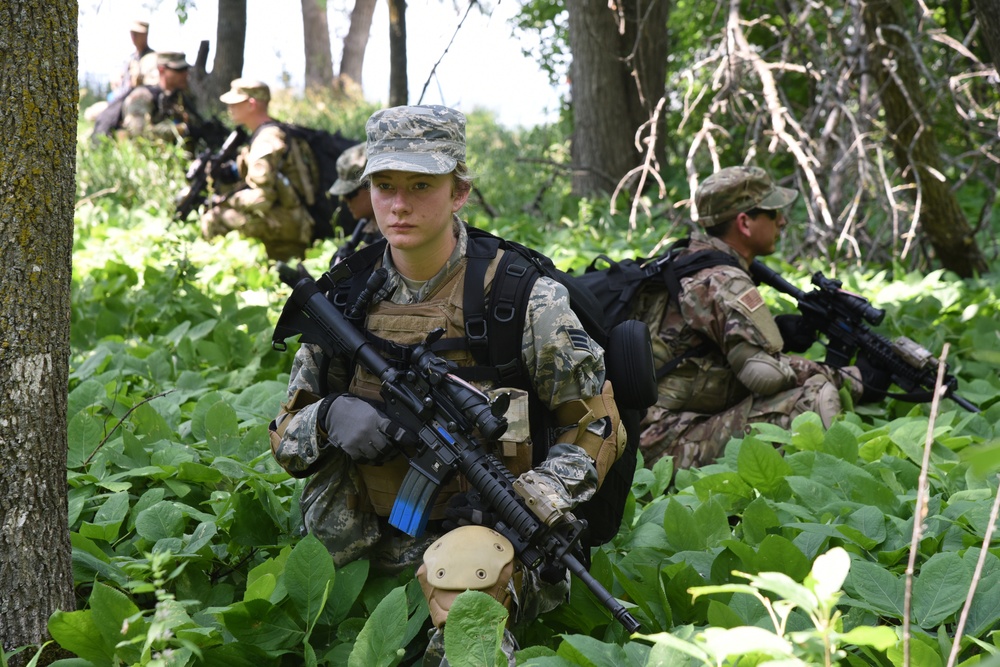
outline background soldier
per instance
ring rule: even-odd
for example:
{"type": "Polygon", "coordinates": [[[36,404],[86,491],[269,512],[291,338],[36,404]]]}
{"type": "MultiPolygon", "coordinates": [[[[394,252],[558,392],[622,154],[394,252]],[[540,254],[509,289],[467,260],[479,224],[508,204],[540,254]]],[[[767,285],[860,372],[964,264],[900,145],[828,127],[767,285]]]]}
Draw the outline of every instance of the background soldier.
{"type": "Polygon", "coordinates": [[[184,140],[189,150],[193,148],[193,140],[200,135],[205,122],[196,109],[193,96],[188,93],[188,64],[182,52],[161,52],[156,54],[159,85],[141,85],[128,94],[123,103],[121,126],[130,138],[140,136],[168,141],[184,140]]]}
{"type": "Polygon", "coordinates": [[[366,143],[362,143],[349,148],[338,158],[336,162],[338,177],[328,192],[338,197],[343,204],[347,206],[356,224],[351,236],[336,252],[331,262],[331,266],[346,258],[363,245],[371,243],[382,237],[376,222],[369,189],[367,182],[360,180],[367,163],[366,143]]]}
{"type": "Polygon", "coordinates": [[[675,304],[662,291],[637,307],[638,317],[650,325],[657,367],[680,358],[679,365],[660,380],[657,404],[648,410],[640,443],[647,466],[666,455],[673,455],[675,466],[684,468],[709,464],[721,455],[729,438],[743,436],[752,422],[768,422],[787,428],[794,417],[809,410],[818,413],[826,427],[841,410],[840,386],[846,386],[855,400],[862,399],[862,382],[886,388],[885,378],[868,366],[835,369],[782,351],[805,351],[815,339],[802,340],[795,329],[800,315],[773,317],[747,271],[754,258],[773,253],[787,220],[784,211],[799,194],[794,190],[777,186],[764,170],[754,167],[730,167],[706,178],[695,194],[699,225],[705,230],[693,234],[684,255],[705,251],[721,252],[737,259],[740,266],[716,265],[681,279],[681,292],[675,304]]]}
{"type": "MultiPolygon", "coordinates": [[[[381,408],[378,378],[354,366],[354,359],[326,359],[318,346],[303,343],[294,359],[285,404],[270,428],[275,459],[294,477],[311,476],[301,498],[305,526],[328,547],[337,566],[365,557],[377,571],[394,572],[420,565],[418,573],[435,625],[425,666],[443,659],[443,626],[452,602],[471,580],[484,582],[480,588],[507,606],[514,621],[527,620],[566,601],[569,586],[565,577],[546,585],[535,570],[513,575],[519,567],[510,542],[494,530],[490,508],[478,506],[456,477],[441,490],[423,536],[414,539],[390,525],[387,519],[412,455],[414,436],[388,418],[381,408]]],[[[434,326],[447,328],[441,343],[466,341],[463,294],[473,233],[457,216],[473,187],[465,162],[465,116],[441,106],[391,108],[374,113],[367,123],[367,164],[363,177],[369,178],[375,217],[387,243],[362,249],[389,274],[363,315],[365,331],[390,342],[398,351],[424,339],[434,326]]],[[[512,389],[504,442],[486,443],[517,477],[532,476],[549,489],[549,497],[558,508],[572,508],[593,495],[599,481],[595,460],[605,461],[609,446],[621,452],[623,433],[605,375],[603,351],[586,333],[570,308],[566,288],[545,277],[538,279],[530,293],[520,351],[528,391],[512,389]],[[529,421],[528,403],[536,399],[550,418],[529,421]],[[555,443],[535,459],[532,447],[555,443]]],[[[449,347],[448,358],[461,367],[475,366],[474,355],[466,348],[449,347]]],[[[513,666],[514,637],[508,630],[503,646],[513,666]]],[[[485,283],[490,281],[500,256],[488,261],[485,283]]]]}
{"type": "Polygon", "coordinates": [[[213,205],[201,217],[201,233],[207,240],[235,229],[245,236],[262,240],[269,259],[283,261],[295,258],[303,258],[312,241],[313,220],[304,202],[314,200],[319,184],[318,170],[313,152],[305,141],[291,137],[284,127],[268,115],[270,88],[263,82],[240,78],[231,81],[231,90],[221,96],[234,122],[245,127],[251,134],[248,145],[243,148],[236,161],[222,167],[215,177],[217,183],[238,183],[237,190],[213,195],[213,205]]]}

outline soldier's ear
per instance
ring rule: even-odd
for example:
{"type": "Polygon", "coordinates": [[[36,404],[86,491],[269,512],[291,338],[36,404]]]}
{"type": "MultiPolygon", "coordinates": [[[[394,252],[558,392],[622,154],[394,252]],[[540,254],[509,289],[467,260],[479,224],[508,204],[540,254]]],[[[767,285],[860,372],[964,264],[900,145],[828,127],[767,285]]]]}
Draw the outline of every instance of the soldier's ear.
{"type": "Polygon", "coordinates": [[[740,237],[748,238],[751,234],[751,230],[750,226],[752,218],[744,212],[740,212],[737,216],[734,223],[737,232],[740,237]]]}

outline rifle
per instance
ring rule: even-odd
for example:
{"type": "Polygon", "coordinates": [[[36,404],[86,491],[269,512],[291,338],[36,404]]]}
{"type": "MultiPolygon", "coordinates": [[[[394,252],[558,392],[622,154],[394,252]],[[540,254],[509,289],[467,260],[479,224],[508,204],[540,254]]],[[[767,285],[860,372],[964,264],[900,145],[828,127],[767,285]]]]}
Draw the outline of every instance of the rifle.
{"type": "MultiPolygon", "coordinates": [[[[755,259],[750,265],[750,274],[757,283],[764,283],[795,298],[805,323],[812,331],[824,334],[827,352],[825,363],[838,368],[848,365],[859,351],[876,367],[889,374],[892,381],[907,393],[886,395],[905,400],[923,402],[931,400],[936,383],[938,361],[928,350],[909,338],[902,336],[892,341],[868,328],[864,322],[877,326],[884,319],[885,311],[872,306],[866,298],[842,289],[842,281],[828,278],[820,271],[812,276],[812,283],[817,288],[807,293],[791,284],[774,271],[755,259]]],[[[943,380],[945,395],[970,412],[979,412],[979,408],[957,394],[957,379],[947,372],[943,380]]]]}
{"type": "Polygon", "coordinates": [[[389,516],[389,523],[414,538],[422,535],[439,489],[457,473],[461,473],[500,519],[493,529],[509,539],[523,564],[531,569],[557,562],[578,577],[629,633],[636,632],[641,624],[585,569],[579,539],[587,524],[552,506],[529,473],[516,480],[510,471],[471,435],[477,429],[484,442],[496,440],[506,431],[509,396],[505,394],[491,402],[483,392],[452,374],[453,365],[432,353],[430,347],[444,332],[436,328],[412,353],[409,367],[400,371],[389,364],[350,320],[360,321],[369,302],[387,278],[384,268],[376,271],[355,303],[343,315],[325,296],[343,272],[325,273],[318,282],[308,277],[298,281],[282,311],[272,337],[272,347],[283,352],[286,338],[300,334],[302,342],[317,344],[328,354],[342,356],[352,364],[358,363],[379,378],[387,415],[416,434],[419,445],[389,516]]]}
{"type": "Polygon", "coordinates": [[[185,222],[192,211],[198,208],[205,203],[208,197],[208,180],[214,170],[224,162],[234,159],[238,148],[247,140],[246,132],[240,127],[236,127],[228,136],[217,153],[213,153],[211,149],[207,149],[199,154],[189,167],[185,175],[188,185],[183,188],[175,200],[175,212],[172,220],[178,222],[185,222]]]}

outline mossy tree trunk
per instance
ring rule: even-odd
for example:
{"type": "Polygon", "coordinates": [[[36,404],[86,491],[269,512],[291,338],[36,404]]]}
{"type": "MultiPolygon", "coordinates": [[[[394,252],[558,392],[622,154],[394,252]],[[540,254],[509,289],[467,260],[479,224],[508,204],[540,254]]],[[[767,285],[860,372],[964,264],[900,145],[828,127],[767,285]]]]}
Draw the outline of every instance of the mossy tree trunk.
{"type": "MultiPolygon", "coordinates": [[[[56,609],[74,610],[74,603],[67,507],[67,396],[70,343],[70,309],[78,94],[77,1],[7,0],[0,4],[0,250],[0,496],[0,641],[6,650],[47,640],[47,619],[56,609]]],[[[11,664],[24,665],[34,652],[21,652],[11,664]]]]}

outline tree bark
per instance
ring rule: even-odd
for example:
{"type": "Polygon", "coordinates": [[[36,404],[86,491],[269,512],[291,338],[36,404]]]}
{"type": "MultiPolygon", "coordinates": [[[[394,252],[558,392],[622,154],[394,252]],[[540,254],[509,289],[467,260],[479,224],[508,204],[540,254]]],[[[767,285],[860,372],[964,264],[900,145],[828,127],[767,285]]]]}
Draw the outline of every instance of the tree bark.
{"type": "Polygon", "coordinates": [[[363,97],[363,85],[362,78],[364,59],[377,0],[356,0],[351,15],[349,29],[343,41],[343,48],[338,83],[341,90],[353,96],[363,97]]]}
{"type": "Polygon", "coordinates": [[[983,44],[991,59],[994,68],[1000,71],[1000,0],[974,0],[976,16],[979,22],[979,30],[983,44]]]}
{"type": "Polygon", "coordinates": [[[320,0],[301,0],[304,34],[305,64],[305,87],[307,91],[332,88],[333,83],[333,69],[331,51],[331,42],[325,0],[321,4],[320,0]]]}
{"type": "Polygon", "coordinates": [[[206,69],[208,42],[204,42],[189,76],[189,85],[196,98],[199,110],[206,116],[220,113],[224,107],[218,97],[229,89],[231,81],[243,75],[244,57],[247,23],[247,0],[219,0],[216,47],[212,71],[208,73],[206,69]]]}
{"type": "MultiPolygon", "coordinates": [[[[67,502],[67,407],[71,282],[78,94],[77,1],[12,0],[0,4],[0,110],[0,283],[0,424],[0,642],[5,650],[46,641],[48,617],[57,609],[73,611],[74,603],[67,502]]],[[[25,650],[13,659],[11,665],[24,665],[34,653],[25,650]]],[[[52,662],[43,655],[40,665],[52,662]]]]}
{"type": "Polygon", "coordinates": [[[864,24],[871,53],[872,72],[880,90],[880,97],[896,163],[905,179],[914,185],[920,204],[918,220],[942,267],[964,277],[986,272],[988,267],[949,183],[941,176],[944,172],[940,151],[924,102],[931,95],[920,87],[921,74],[908,34],[900,33],[908,24],[907,18],[893,0],[868,0],[862,4],[864,24]]]}
{"type": "MultiPolygon", "coordinates": [[[[571,95],[574,123],[571,151],[573,167],[573,193],[581,196],[612,191],[624,176],[644,160],[645,146],[641,152],[635,148],[636,133],[652,116],[657,103],[664,94],[667,50],[666,21],[669,10],[668,0],[624,0],[611,9],[604,3],[581,0],[567,0],[569,41],[573,59],[570,67],[571,95]]],[[[658,145],[657,152],[662,159],[662,140],[658,145]]]]}
{"type": "Polygon", "coordinates": [[[388,0],[389,8],[390,76],[389,107],[406,105],[408,98],[408,86],[406,44],[406,25],[405,18],[406,4],[405,0],[388,0]]]}

